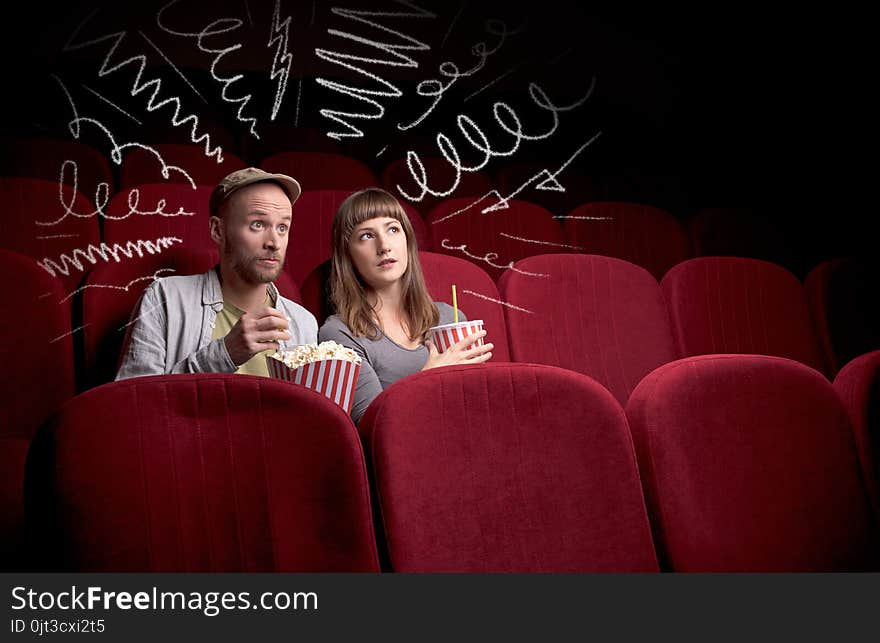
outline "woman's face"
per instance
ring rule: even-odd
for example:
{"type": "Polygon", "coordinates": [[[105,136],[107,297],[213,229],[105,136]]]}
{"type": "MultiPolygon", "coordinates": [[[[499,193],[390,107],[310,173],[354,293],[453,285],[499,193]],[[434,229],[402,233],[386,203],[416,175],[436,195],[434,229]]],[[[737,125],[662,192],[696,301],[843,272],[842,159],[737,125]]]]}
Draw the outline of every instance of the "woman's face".
{"type": "Polygon", "coordinates": [[[398,220],[390,217],[377,217],[363,222],[355,227],[349,240],[349,253],[356,270],[367,285],[374,290],[380,289],[396,282],[402,277],[408,266],[407,240],[403,227],[398,220]]]}

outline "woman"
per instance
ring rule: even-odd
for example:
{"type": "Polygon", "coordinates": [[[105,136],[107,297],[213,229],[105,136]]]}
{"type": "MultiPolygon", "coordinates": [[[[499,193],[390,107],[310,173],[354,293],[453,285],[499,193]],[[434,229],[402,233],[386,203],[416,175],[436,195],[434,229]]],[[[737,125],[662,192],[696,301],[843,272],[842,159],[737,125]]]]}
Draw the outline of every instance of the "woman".
{"type": "Polygon", "coordinates": [[[341,204],[332,226],[333,257],[331,261],[330,298],[338,313],[328,318],[319,331],[319,341],[332,340],[356,351],[363,358],[351,415],[356,423],[373,399],[385,388],[399,379],[419,371],[446,365],[483,363],[491,358],[493,345],[472,346],[487,333],[482,331],[465,338],[441,354],[428,338],[431,326],[453,322],[453,309],[445,303],[434,303],[428,295],[418,258],[418,250],[412,226],[403,208],[391,194],[378,188],[367,188],[351,195],[341,204]]]}

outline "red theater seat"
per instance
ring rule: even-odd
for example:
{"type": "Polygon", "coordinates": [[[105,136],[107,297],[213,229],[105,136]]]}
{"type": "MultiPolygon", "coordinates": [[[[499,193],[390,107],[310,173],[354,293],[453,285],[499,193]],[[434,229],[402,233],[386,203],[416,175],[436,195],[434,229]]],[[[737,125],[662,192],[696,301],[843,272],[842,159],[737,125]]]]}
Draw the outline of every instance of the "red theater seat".
{"type": "Polygon", "coordinates": [[[566,252],[566,247],[561,228],[550,213],[542,207],[525,201],[510,200],[507,207],[485,213],[481,211],[499,202],[496,198],[486,199],[475,205],[473,199],[456,198],[443,201],[428,214],[427,219],[431,232],[434,251],[469,260],[484,270],[497,282],[509,263],[531,256],[553,252],[566,252]]]}
{"type": "Polygon", "coordinates": [[[510,361],[506,326],[502,301],[495,284],[486,272],[474,264],[463,259],[431,252],[420,252],[420,261],[428,290],[433,300],[452,304],[451,285],[456,284],[457,300],[458,306],[470,320],[482,319],[487,333],[486,341],[494,343],[492,361],[499,362],[510,361]]]}
{"type": "MultiPolygon", "coordinates": [[[[204,145],[180,144],[166,144],[155,144],[150,147],[160,154],[166,165],[179,167],[187,173],[195,184],[213,187],[231,172],[246,167],[245,161],[224,148],[222,152],[223,163],[218,163],[216,156],[206,156],[204,145]]],[[[144,184],[167,182],[191,185],[186,177],[179,172],[171,170],[167,178],[161,175],[162,164],[153,153],[142,148],[135,148],[123,158],[121,169],[121,188],[129,188],[144,184]]]]}
{"type": "Polygon", "coordinates": [[[0,244],[3,248],[32,257],[49,268],[47,273],[59,277],[67,294],[73,292],[87,271],[102,260],[99,252],[100,238],[98,219],[95,206],[80,193],[53,181],[38,179],[0,177],[0,244]]]}
{"type": "Polygon", "coordinates": [[[29,257],[0,249],[0,298],[7,308],[0,318],[0,358],[5,366],[0,377],[0,509],[0,569],[9,570],[23,566],[23,500],[22,491],[25,458],[32,435],[44,420],[74,394],[74,365],[71,335],[70,304],[62,300],[66,295],[59,281],[49,275],[29,257]]]}
{"type": "Polygon", "coordinates": [[[370,168],[359,160],[343,155],[320,152],[281,152],[264,158],[259,167],[269,172],[283,173],[291,176],[299,182],[303,190],[347,190],[352,191],[378,185],[378,181],[370,168]]]}
{"type": "MultiPolygon", "coordinates": [[[[285,269],[298,284],[302,284],[312,271],[331,256],[331,236],[332,222],[340,205],[352,192],[351,190],[304,190],[293,207],[293,221],[291,229],[285,269]]],[[[413,227],[419,247],[425,249],[430,247],[426,225],[417,211],[407,205],[401,203],[413,227]]]]}
{"type": "Polygon", "coordinates": [[[670,213],[655,207],[633,203],[604,201],[586,204],[576,208],[567,214],[563,224],[568,243],[583,248],[582,252],[619,258],[644,267],[659,281],[671,267],[691,257],[688,239],[684,227],[670,213]]]}
{"type": "Polygon", "coordinates": [[[880,469],[880,351],[874,351],[857,357],[843,367],[834,379],[834,387],[847,410],[854,430],[855,438],[866,486],[874,507],[876,515],[880,519],[880,479],[877,474],[880,469]]]}
{"type": "Polygon", "coordinates": [[[418,373],[395,383],[374,400],[358,426],[371,455],[376,491],[391,568],[399,572],[648,572],[657,570],[657,566],[631,442],[622,408],[602,386],[582,375],[546,366],[518,364],[490,364],[479,366],[455,366],[418,373]]]}
{"type": "Polygon", "coordinates": [[[781,265],[789,269],[796,269],[795,249],[791,247],[792,240],[798,236],[786,230],[787,224],[781,216],[762,216],[747,208],[715,207],[701,209],[690,221],[689,228],[695,256],[699,257],[714,256],[733,256],[760,259],[781,265]]]}
{"type": "Polygon", "coordinates": [[[847,415],[831,384],[819,374],[795,361],[767,356],[711,355],[684,359],[660,367],[644,379],[633,392],[626,408],[635,446],[657,550],[663,569],[685,572],[813,572],[876,569],[877,540],[847,415]]]}
{"type": "MultiPolygon", "coordinates": [[[[175,247],[154,255],[146,255],[117,263],[109,263],[97,268],[89,274],[83,296],[83,313],[84,327],[82,333],[87,386],[94,386],[114,380],[124,339],[132,313],[144,289],[157,278],[179,275],[201,274],[214,266],[218,260],[217,249],[190,249],[175,247]]],[[[299,303],[300,299],[299,290],[287,274],[282,272],[275,283],[282,295],[299,303]]]]}
{"type": "Polygon", "coordinates": [[[833,372],[837,372],[842,366],[857,356],[880,348],[880,263],[862,258],[842,258],[823,262],[815,267],[808,275],[804,283],[814,321],[828,362],[833,372]]]}
{"type": "Polygon", "coordinates": [[[622,405],[642,377],[658,366],[677,358],[661,291],[655,279],[643,268],[618,259],[593,255],[543,255],[518,261],[514,267],[525,272],[547,274],[545,279],[509,270],[499,281],[499,290],[504,301],[516,307],[505,307],[512,359],[519,362],[534,362],[558,366],[589,375],[607,387],[622,405]]]}
{"type": "Polygon", "coordinates": [[[355,572],[378,571],[364,458],[355,428],[341,408],[310,389],[267,378],[226,374],[201,374],[135,378],[94,388],[71,401],[36,437],[28,461],[26,484],[26,515],[29,532],[42,557],[34,564],[52,570],[119,572],[355,572]]]}
{"type": "Polygon", "coordinates": [[[780,266],[759,260],[733,257],[708,257],[688,260],[672,268],[660,282],[669,311],[673,336],[681,356],[721,353],[737,353],[770,355],[794,359],[822,372],[826,370],[818,339],[810,315],[802,285],[793,274],[780,266]]]}

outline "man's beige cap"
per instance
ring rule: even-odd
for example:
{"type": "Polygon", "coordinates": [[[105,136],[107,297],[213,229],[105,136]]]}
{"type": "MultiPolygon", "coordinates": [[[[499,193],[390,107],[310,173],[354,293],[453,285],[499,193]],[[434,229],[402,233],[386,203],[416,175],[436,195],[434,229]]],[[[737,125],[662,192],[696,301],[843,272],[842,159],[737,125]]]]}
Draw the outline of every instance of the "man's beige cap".
{"type": "Polygon", "coordinates": [[[241,188],[251,184],[265,181],[276,182],[286,191],[292,205],[301,194],[301,187],[296,180],[289,176],[282,174],[269,173],[254,167],[249,167],[230,173],[212,191],[209,202],[209,211],[212,216],[216,216],[221,204],[233,193],[241,188]]]}

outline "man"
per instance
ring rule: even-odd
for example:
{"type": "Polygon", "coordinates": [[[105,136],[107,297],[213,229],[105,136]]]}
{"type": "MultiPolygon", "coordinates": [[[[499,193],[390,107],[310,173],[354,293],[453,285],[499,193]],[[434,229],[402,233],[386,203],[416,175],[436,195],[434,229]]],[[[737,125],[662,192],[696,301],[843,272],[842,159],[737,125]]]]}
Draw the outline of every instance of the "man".
{"type": "Polygon", "coordinates": [[[299,184],[291,177],[281,174],[270,174],[256,168],[247,168],[230,174],[215,187],[210,198],[210,234],[220,251],[220,263],[203,275],[168,277],[155,281],[144,292],[134,313],[116,379],[158,374],[204,372],[234,372],[269,376],[264,356],[285,342],[293,345],[317,342],[317,323],[313,315],[301,306],[281,296],[272,282],[282,269],[288,243],[293,204],[301,192],[299,184]]]}

